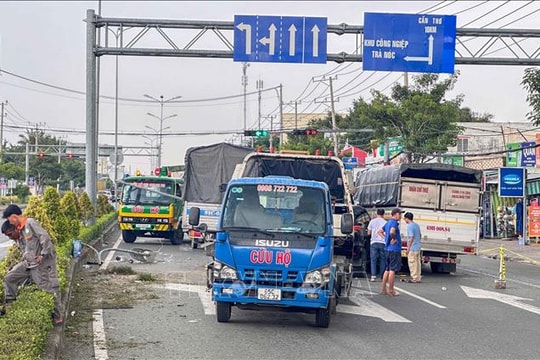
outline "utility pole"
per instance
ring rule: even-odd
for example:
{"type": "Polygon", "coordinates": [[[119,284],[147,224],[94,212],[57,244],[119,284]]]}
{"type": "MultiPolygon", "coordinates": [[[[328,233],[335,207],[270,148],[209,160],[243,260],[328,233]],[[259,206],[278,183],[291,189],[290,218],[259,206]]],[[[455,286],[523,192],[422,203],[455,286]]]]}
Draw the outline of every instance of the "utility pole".
{"type": "Polygon", "coordinates": [[[332,126],[332,130],[334,146],[334,156],[337,156],[338,152],[337,136],[336,129],[335,108],[334,102],[333,85],[333,80],[331,76],[329,79],[329,83],[331,102],[331,106],[332,126]]]}
{"type": "Polygon", "coordinates": [[[258,91],[258,129],[261,129],[261,92],[263,88],[263,81],[259,79],[256,83],[256,87],[258,91]]]}
{"type": "MultiPolygon", "coordinates": [[[[331,116],[332,134],[334,149],[334,156],[337,156],[338,150],[338,144],[336,124],[335,103],[333,88],[333,80],[337,79],[337,76],[333,77],[328,78],[324,77],[319,80],[312,80],[314,81],[318,81],[322,82],[329,81],[330,100],[331,106],[331,116]]],[[[329,100],[324,100],[318,102],[326,102],[329,100]]]]}
{"type": "Polygon", "coordinates": [[[7,105],[7,99],[6,101],[1,103],[0,118],[0,161],[2,161],[3,157],[3,151],[4,139],[3,135],[4,123],[4,105],[7,105]]]}
{"type": "Polygon", "coordinates": [[[280,133],[279,140],[280,150],[282,146],[283,136],[282,132],[283,128],[283,87],[281,83],[279,86],[279,101],[280,121],[280,133]]]}
{"type": "Polygon", "coordinates": [[[247,86],[248,84],[247,69],[250,65],[250,64],[246,62],[247,63],[243,63],[242,68],[243,73],[242,77],[243,95],[243,131],[247,130],[247,86]]]}

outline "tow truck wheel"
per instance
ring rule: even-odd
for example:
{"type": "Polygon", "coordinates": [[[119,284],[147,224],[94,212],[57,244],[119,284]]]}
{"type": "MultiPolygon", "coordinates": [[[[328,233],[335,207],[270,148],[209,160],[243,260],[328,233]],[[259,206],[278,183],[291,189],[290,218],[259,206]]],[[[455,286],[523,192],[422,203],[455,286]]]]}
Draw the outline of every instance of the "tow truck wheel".
{"type": "Polygon", "coordinates": [[[322,309],[320,308],[316,310],[316,326],[319,327],[323,328],[327,328],[329,327],[330,319],[330,311],[329,306],[326,308],[322,309]]]}
{"type": "Polygon", "coordinates": [[[231,314],[231,303],[225,302],[216,302],[216,306],[217,320],[219,322],[227,322],[230,320],[231,314]]]}
{"type": "Polygon", "coordinates": [[[178,229],[176,229],[171,232],[170,231],[170,236],[169,238],[171,242],[171,244],[175,245],[179,245],[182,243],[184,234],[181,228],[181,227],[178,229]]]}
{"type": "Polygon", "coordinates": [[[122,237],[125,243],[134,243],[137,237],[134,231],[123,230],[122,233],[122,237]]]}

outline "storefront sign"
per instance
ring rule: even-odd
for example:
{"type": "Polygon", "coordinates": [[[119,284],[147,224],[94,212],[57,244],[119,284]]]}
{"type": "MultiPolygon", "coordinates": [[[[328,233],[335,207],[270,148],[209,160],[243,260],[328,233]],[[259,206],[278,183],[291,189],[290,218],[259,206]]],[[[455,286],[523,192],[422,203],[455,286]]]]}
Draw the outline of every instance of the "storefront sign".
{"type": "Polygon", "coordinates": [[[536,205],[533,205],[529,206],[529,212],[528,233],[529,237],[540,237],[540,205],[539,207],[537,202],[536,205]]]}
{"type": "Polygon", "coordinates": [[[522,168],[513,168],[505,167],[499,169],[499,197],[525,197],[525,191],[526,169],[522,168]]]}

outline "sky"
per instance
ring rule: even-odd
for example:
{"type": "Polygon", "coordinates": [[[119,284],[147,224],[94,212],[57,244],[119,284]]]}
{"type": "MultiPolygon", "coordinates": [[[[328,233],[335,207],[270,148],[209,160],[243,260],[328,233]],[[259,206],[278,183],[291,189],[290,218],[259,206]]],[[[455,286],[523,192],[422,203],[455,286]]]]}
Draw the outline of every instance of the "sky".
{"type": "MultiPolygon", "coordinates": [[[[42,128],[49,134],[73,143],[85,143],[86,25],[84,21],[87,9],[98,11],[99,1],[50,2],[46,1],[0,1],[0,69],[9,73],[0,73],[0,101],[7,101],[4,138],[14,144],[25,130],[11,126],[42,128]]],[[[127,172],[133,173],[138,169],[146,173],[151,171],[152,165],[148,147],[156,147],[160,112],[159,104],[146,101],[145,95],[167,99],[181,96],[180,100],[164,104],[163,138],[162,165],[183,164],[186,150],[191,147],[211,144],[223,141],[237,141],[244,126],[242,64],[230,59],[181,58],[119,56],[118,90],[120,99],[118,111],[118,144],[130,148],[129,154],[139,153],[145,156],[131,156],[126,152],[123,163],[127,172]]],[[[295,2],[275,1],[179,1],[175,2],[135,1],[101,1],[101,16],[115,18],[163,19],[201,21],[233,21],[235,15],[326,17],[329,24],[363,25],[365,12],[386,13],[425,13],[457,16],[457,27],[539,29],[540,1],[299,1],[295,2]]],[[[310,114],[329,111],[329,90],[326,82],[318,82],[324,75],[333,77],[337,112],[347,112],[356,98],[371,99],[371,89],[389,92],[392,84],[404,81],[402,72],[362,71],[362,63],[337,63],[328,61],[322,64],[298,64],[251,62],[247,70],[248,79],[246,109],[247,128],[258,128],[259,104],[256,84],[261,81],[263,90],[260,101],[261,127],[278,126],[279,109],[278,86],[283,85],[284,114],[294,112],[294,100],[298,101],[298,112],[310,114]]],[[[479,113],[491,113],[497,122],[524,122],[529,109],[525,92],[520,84],[525,66],[455,65],[461,76],[450,96],[464,95],[464,105],[479,113]]],[[[100,105],[99,131],[113,134],[115,127],[115,56],[106,55],[100,58],[100,105]]],[[[327,34],[327,53],[354,53],[358,46],[354,36],[327,34]]],[[[212,31],[208,31],[193,46],[198,49],[225,50],[225,46],[212,31]]],[[[198,34],[193,30],[166,30],[167,34],[181,49],[198,34]]],[[[137,44],[146,47],[166,47],[165,40],[152,29],[137,44]]],[[[99,143],[114,146],[114,135],[100,134],[99,143]]],[[[123,34],[125,41],[132,39],[139,30],[127,29],[123,34]]],[[[509,54],[499,44],[493,56],[509,54]]],[[[233,31],[222,31],[223,35],[233,44],[233,31]]]]}

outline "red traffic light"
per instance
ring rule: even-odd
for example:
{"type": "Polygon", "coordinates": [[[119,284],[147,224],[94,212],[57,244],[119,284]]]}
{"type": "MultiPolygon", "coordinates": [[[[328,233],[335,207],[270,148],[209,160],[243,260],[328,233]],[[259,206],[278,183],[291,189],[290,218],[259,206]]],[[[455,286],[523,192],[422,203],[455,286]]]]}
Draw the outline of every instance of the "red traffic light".
{"type": "Polygon", "coordinates": [[[41,152],[38,152],[38,158],[42,159],[46,156],[45,155],[43,151],[39,151],[41,152]]]}
{"type": "Polygon", "coordinates": [[[158,167],[159,168],[155,168],[154,172],[155,176],[159,176],[161,171],[162,170],[158,167]]]}
{"type": "Polygon", "coordinates": [[[72,159],[73,158],[73,154],[71,153],[67,153],[67,157],[68,159],[72,159]]]}
{"type": "Polygon", "coordinates": [[[318,130],[316,129],[306,129],[305,132],[305,134],[309,136],[313,136],[318,135],[318,130]]]}

